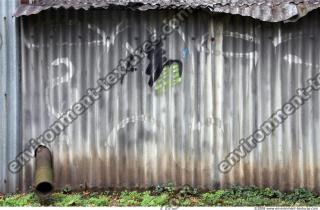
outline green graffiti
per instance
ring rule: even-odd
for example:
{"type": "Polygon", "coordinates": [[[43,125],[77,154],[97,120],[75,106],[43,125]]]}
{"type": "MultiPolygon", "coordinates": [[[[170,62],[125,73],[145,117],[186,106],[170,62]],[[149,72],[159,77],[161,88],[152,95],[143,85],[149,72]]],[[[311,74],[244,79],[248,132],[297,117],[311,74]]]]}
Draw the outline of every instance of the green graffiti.
{"type": "Polygon", "coordinates": [[[167,65],[163,67],[163,71],[160,76],[156,83],[155,88],[157,94],[161,94],[168,90],[168,89],[181,83],[182,80],[179,71],[180,73],[180,67],[178,63],[172,63],[171,65],[167,65]]]}

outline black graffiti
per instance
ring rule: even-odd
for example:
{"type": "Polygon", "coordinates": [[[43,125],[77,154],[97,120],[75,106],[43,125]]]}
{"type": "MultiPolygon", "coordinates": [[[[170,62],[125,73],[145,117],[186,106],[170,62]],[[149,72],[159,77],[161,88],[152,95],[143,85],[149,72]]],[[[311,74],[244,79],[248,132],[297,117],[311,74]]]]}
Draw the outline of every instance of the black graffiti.
{"type": "MultiPolygon", "coordinates": [[[[182,76],[183,66],[181,61],[172,59],[168,60],[167,56],[166,55],[166,51],[162,48],[164,43],[160,42],[159,41],[147,54],[147,58],[149,62],[149,63],[146,69],[145,73],[150,76],[148,83],[149,87],[153,87],[155,83],[160,77],[163,71],[166,66],[170,66],[175,63],[178,64],[179,70],[179,74],[180,78],[182,76]]],[[[126,59],[124,66],[126,70],[126,72],[133,72],[138,70],[137,67],[132,66],[131,64],[134,60],[135,59],[133,55],[132,55],[126,59]]],[[[123,84],[124,76],[120,79],[120,83],[123,84]]]]}
{"type": "MultiPolygon", "coordinates": [[[[133,72],[138,70],[137,67],[136,67],[132,65],[131,64],[132,61],[134,61],[134,56],[131,54],[128,58],[125,65],[126,72],[133,72]]],[[[121,78],[120,80],[120,84],[123,84],[123,81],[125,77],[125,73],[121,78]]]]}
{"type": "Polygon", "coordinates": [[[148,52],[147,57],[148,61],[149,59],[149,64],[146,70],[146,74],[150,76],[148,83],[149,86],[152,87],[154,83],[160,76],[163,70],[163,67],[166,62],[167,62],[166,52],[163,48],[162,50],[163,43],[161,42],[159,42],[155,47],[155,48],[148,52]]]}
{"type": "Polygon", "coordinates": [[[179,60],[168,60],[167,56],[166,55],[166,51],[162,48],[163,44],[162,42],[159,42],[155,47],[154,49],[149,52],[148,51],[147,59],[149,60],[149,64],[146,70],[146,74],[150,76],[150,78],[148,82],[149,87],[153,87],[154,83],[158,80],[163,70],[166,66],[170,66],[175,63],[177,63],[179,67],[179,75],[181,78],[183,69],[182,68],[182,62],[179,60]]]}

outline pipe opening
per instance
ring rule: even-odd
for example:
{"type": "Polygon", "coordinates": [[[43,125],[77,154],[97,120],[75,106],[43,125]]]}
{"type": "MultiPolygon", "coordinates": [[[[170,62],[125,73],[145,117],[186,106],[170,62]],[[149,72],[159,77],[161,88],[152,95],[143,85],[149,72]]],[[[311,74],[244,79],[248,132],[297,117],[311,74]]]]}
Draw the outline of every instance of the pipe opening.
{"type": "Polygon", "coordinates": [[[41,193],[46,194],[50,193],[53,189],[52,183],[51,185],[49,182],[41,182],[43,183],[39,183],[36,187],[36,190],[41,193]]]}

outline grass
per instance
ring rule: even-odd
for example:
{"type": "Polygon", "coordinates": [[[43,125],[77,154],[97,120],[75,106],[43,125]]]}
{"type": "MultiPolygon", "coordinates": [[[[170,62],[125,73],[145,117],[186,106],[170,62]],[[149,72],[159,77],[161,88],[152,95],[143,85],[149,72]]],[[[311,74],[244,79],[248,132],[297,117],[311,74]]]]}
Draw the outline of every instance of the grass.
{"type": "Polygon", "coordinates": [[[151,190],[141,192],[135,191],[107,192],[101,193],[84,191],[80,193],[71,192],[71,190],[54,193],[47,199],[41,199],[34,193],[10,195],[0,195],[0,206],[147,206],[232,206],[320,206],[320,197],[313,193],[303,188],[298,188],[292,192],[286,193],[269,188],[245,187],[240,187],[236,186],[230,188],[204,192],[199,192],[197,189],[186,186],[179,190],[175,189],[171,183],[165,186],[158,186],[151,190]]]}

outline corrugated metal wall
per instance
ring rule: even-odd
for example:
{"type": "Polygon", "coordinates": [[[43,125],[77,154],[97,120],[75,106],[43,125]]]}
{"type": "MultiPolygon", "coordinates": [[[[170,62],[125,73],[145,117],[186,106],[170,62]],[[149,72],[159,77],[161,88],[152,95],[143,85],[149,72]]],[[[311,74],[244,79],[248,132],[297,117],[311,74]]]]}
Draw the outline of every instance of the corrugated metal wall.
{"type": "Polygon", "coordinates": [[[6,165],[10,160],[14,159],[17,154],[19,147],[21,144],[18,131],[19,122],[18,117],[19,119],[19,99],[18,95],[19,91],[18,55],[17,35],[18,36],[16,23],[16,19],[12,17],[16,8],[16,0],[1,0],[0,3],[0,74],[0,166],[0,192],[15,192],[18,185],[18,175],[9,173],[6,165]]]}
{"type": "MultiPolygon", "coordinates": [[[[320,29],[318,12],[313,13],[296,23],[284,24],[271,24],[237,16],[213,16],[196,11],[180,28],[165,40],[163,47],[169,59],[182,61],[182,82],[160,94],[148,86],[149,76],[145,73],[149,62],[146,58],[137,71],[128,74],[122,84],[118,83],[108,92],[104,93],[100,101],[66,130],[52,146],[54,158],[55,184],[58,189],[68,185],[75,189],[113,187],[143,187],[171,182],[179,186],[186,184],[202,188],[223,187],[231,184],[269,186],[287,190],[301,186],[320,191],[320,180],[318,163],[320,159],[320,127],[319,123],[320,100],[319,93],[315,93],[311,101],[283,124],[262,144],[228,174],[221,174],[217,168],[218,163],[239,144],[239,139],[249,136],[266,119],[295,94],[295,89],[305,86],[305,80],[319,71],[320,29]]],[[[82,96],[87,88],[96,86],[96,80],[109,72],[139,44],[146,40],[150,32],[160,32],[162,20],[171,16],[175,12],[160,11],[144,12],[95,10],[91,11],[52,11],[23,18],[22,37],[22,138],[25,143],[31,138],[36,138],[65,111],[82,96]]],[[[34,165],[30,162],[22,174],[23,189],[27,189],[32,183],[34,165]]]]}

